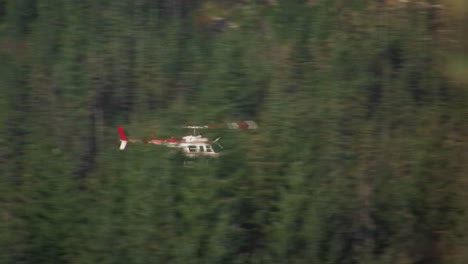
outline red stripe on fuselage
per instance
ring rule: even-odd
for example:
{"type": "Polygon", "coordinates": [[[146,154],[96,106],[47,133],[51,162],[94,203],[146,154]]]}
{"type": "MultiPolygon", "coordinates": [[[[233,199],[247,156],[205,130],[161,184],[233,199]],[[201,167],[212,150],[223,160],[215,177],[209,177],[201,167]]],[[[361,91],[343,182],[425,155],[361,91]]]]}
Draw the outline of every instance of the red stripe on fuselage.
{"type": "Polygon", "coordinates": [[[188,156],[219,156],[220,154],[221,153],[213,152],[186,152],[184,151],[183,153],[188,156]]]}

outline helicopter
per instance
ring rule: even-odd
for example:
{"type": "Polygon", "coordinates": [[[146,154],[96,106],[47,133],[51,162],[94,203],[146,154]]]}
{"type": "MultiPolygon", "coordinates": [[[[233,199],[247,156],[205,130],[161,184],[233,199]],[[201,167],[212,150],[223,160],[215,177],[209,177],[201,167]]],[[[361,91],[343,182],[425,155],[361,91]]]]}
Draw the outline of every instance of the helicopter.
{"type": "Polygon", "coordinates": [[[250,120],[246,121],[239,121],[216,125],[186,126],[182,127],[193,131],[191,135],[184,136],[180,139],[173,137],[165,139],[160,139],[154,138],[149,140],[136,138],[128,138],[121,126],[118,127],[118,131],[120,136],[120,150],[125,150],[127,143],[141,143],[158,145],[162,145],[167,147],[180,149],[184,155],[191,158],[203,156],[214,157],[220,156],[221,152],[216,152],[212,145],[217,144],[222,150],[223,148],[218,142],[220,138],[211,141],[207,138],[203,137],[198,131],[204,129],[257,129],[258,127],[256,122],[250,120]]]}

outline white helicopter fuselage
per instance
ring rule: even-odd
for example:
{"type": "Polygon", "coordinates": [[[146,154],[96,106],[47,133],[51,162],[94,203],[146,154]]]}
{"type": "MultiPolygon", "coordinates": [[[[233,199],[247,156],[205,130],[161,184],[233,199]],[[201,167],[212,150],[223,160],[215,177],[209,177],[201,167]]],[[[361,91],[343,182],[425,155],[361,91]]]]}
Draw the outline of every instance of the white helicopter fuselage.
{"type": "Polygon", "coordinates": [[[182,138],[182,139],[177,146],[182,149],[182,150],[184,154],[185,155],[189,157],[208,156],[213,157],[217,157],[221,154],[216,152],[215,152],[211,144],[209,144],[209,139],[205,138],[200,135],[194,136],[195,135],[190,135],[182,138]]]}
{"type": "Polygon", "coordinates": [[[201,157],[199,156],[217,157],[221,155],[221,153],[215,151],[215,149],[211,146],[216,143],[222,150],[222,146],[218,142],[219,138],[213,141],[210,141],[199,134],[197,134],[197,130],[202,129],[213,129],[217,128],[236,129],[257,129],[258,127],[255,121],[247,120],[215,125],[191,126],[184,126],[184,128],[193,129],[193,134],[186,136],[179,140],[179,139],[173,137],[164,139],[165,138],[154,138],[149,140],[138,138],[128,138],[125,133],[122,127],[117,128],[120,138],[120,145],[119,149],[123,151],[126,147],[128,143],[140,143],[158,145],[166,146],[167,147],[180,149],[185,156],[190,157],[201,157]]]}

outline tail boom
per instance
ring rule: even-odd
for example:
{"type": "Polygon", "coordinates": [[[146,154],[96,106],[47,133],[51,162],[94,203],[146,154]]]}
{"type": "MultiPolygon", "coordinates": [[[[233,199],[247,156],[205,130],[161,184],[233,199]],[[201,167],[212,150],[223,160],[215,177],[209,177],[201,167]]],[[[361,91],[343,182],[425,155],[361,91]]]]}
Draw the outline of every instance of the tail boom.
{"type": "Polygon", "coordinates": [[[127,143],[142,143],[147,144],[162,145],[166,145],[171,147],[177,145],[178,143],[177,139],[173,138],[165,139],[154,139],[148,140],[144,139],[132,138],[128,138],[125,133],[122,127],[118,127],[118,131],[120,138],[120,145],[119,149],[123,151],[126,147],[127,143]]]}

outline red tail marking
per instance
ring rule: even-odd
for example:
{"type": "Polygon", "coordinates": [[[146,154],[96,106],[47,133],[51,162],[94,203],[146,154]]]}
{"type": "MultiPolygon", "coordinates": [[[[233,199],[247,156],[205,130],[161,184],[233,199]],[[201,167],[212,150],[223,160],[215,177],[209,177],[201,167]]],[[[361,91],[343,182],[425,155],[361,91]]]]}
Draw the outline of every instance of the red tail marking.
{"type": "Polygon", "coordinates": [[[166,140],[168,141],[166,142],[174,144],[177,143],[178,140],[175,138],[172,137],[166,140]]]}
{"type": "Polygon", "coordinates": [[[118,127],[118,131],[120,135],[120,139],[124,141],[128,140],[127,139],[127,138],[122,127],[118,127]]]}

